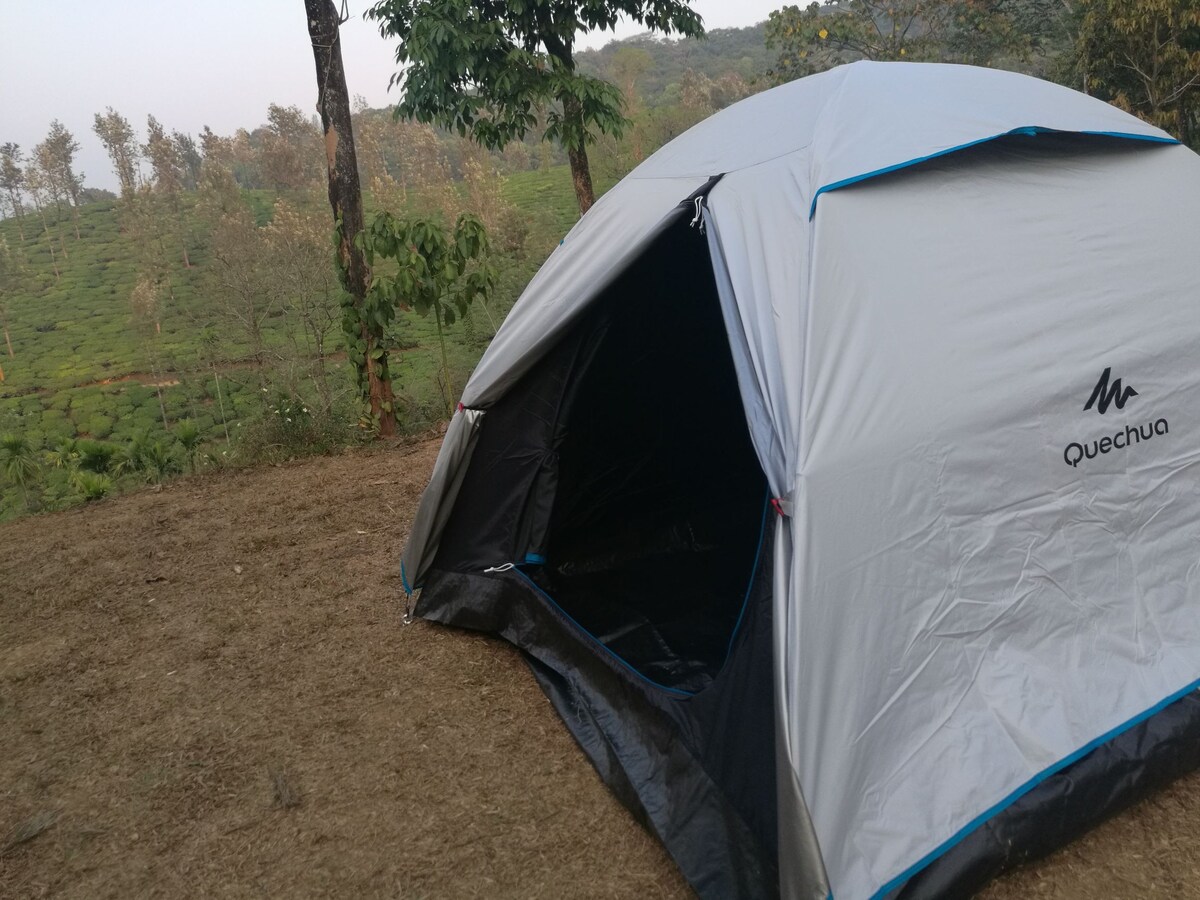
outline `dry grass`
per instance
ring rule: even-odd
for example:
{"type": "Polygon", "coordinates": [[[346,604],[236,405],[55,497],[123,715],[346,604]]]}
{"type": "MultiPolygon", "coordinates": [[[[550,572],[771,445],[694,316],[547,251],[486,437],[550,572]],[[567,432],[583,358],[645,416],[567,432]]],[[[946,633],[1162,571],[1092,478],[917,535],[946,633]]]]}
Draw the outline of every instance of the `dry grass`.
{"type": "MultiPolygon", "coordinates": [[[[218,476],[191,478],[82,509],[0,526],[0,837],[0,897],[116,897],[687,897],[688,890],[658,844],[623,811],[596,777],[513,650],[496,640],[421,623],[403,627],[396,557],[437,447],[432,443],[218,476]]],[[[1200,780],[1190,778],[1045,862],[993,885],[986,898],[1200,897],[1200,780]]]]}

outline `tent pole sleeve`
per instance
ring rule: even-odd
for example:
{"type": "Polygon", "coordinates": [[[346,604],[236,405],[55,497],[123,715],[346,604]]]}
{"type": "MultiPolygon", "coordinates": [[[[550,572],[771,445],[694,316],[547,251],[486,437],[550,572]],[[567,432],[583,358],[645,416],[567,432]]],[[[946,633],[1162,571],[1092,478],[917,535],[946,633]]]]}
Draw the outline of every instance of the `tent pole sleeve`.
{"type": "Polygon", "coordinates": [[[751,438],[759,460],[774,496],[786,497],[791,486],[785,468],[785,457],[782,443],[767,407],[761,377],[765,377],[756,366],[741,315],[719,237],[719,229],[711,210],[704,207],[703,218],[717,292],[730,343],[730,347],[751,438]]]}

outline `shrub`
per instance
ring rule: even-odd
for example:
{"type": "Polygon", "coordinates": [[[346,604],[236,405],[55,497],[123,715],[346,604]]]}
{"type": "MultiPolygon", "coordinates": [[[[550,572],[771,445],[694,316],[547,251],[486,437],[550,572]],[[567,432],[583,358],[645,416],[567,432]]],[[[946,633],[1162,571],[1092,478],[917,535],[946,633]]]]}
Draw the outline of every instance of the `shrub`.
{"type": "Polygon", "coordinates": [[[113,487],[112,479],[106,475],[86,470],[77,470],[72,479],[72,485],[80,497],[86,502],[100,499],[109,493],[113,487]]]}
{"type": "Polygon", "coordinates": [[[195,471],[196,457],[202,438],[202,433],[195,423],[189,420],[183,420],[178,422],[174,430],[174,435],[185,455],[189,471],[195,471]]]}
{"type": "Polygon", "coordinates": [[[114,424],[114,420],[109,416],[102,414],[96,414],[91,416],[82,423],[84,431],[91,435],[93,438],[102,439],[110,436],[112,432],[114,424]]]}
{"type": "Polygon", "coordinates": [[[105,474],[111,471],[115,466],[119,449],[116,445],[94,440],[79,440],[77,444],[79,459],[78,465],[80,469],[96,474],[105,474]]]}
{"type": "Polygon", "coordinates": [[[325,453],[346,444],[351,434],[351,423],[345,418],[334,413],[324,414],[300,398],[281,397],[258,416],[249,418],[237,427],[237,450],[239,459],[244,462],[275,461],[325,453]]]}

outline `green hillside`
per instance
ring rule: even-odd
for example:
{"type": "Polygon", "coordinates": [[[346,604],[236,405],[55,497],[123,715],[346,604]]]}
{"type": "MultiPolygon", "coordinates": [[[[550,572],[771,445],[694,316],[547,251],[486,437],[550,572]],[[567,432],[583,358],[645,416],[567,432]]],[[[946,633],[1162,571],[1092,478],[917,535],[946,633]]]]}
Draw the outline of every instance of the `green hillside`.
{"type": "MultiPolygon", "coordinates": [[[[162,303],[155,340],[138,323],[130,302],[139,272],[139,249],[122,229],[116,202],[106,201],[81,206],[78,239],[65,212],[62,221],[48,219],[56,253],[30,214],[24,220],[26,240],[22,243],[15,220],[0,221],[0,237],[21,265],[20,279],[9,278],[2,298],[14,355],[0,348],[0,434],[20,434],[34,451],[50,451],[68,438],[96,439],[121,444],[143,435],[163,434],[163,411],[171,425],[185,419],[195,423],[213,454],[229,453],[224,430],[229,427],[235,445],[239,429],[264,415],[261,379],[244,340],[216,314],[205,229],[188,202],[190,269],[180,264],[171,271],[171,298],[162,303]]],[[[521,258],[498,259],[500,290],[488,309],[477,309],[449,331],[451,387],[456,395],[500,320],[543,259],[578,216],[568,170],[562,166],[516,174],[505,179],[502,192],[530,229],[521,258]]],[[[410,311],[402,311],[392,332],[393,374],[404,426],[420,430],[444,415],[447,389],[443,386],[435,322],[410,311]]],[[[344,414],[352,419],[355,407],[351,370],[342,353],[340,331],[335,322],[327,333],[328,373],[344,414]]],[[[257,190],[243,194],[261,223],[270,219],[274,194],[257,190]]],[[[267,347],[286,349],[282,316],[264,323],[267,347]]],[[[0,497],[0,517],[24,505],[11,485],[0,497]]]]}

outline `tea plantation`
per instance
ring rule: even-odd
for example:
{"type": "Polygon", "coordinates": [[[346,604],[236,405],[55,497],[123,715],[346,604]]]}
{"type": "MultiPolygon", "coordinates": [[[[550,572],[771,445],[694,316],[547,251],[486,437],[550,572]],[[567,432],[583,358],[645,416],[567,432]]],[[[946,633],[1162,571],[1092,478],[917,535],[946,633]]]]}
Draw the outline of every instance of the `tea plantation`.
{"type": "MultiPolygon", "coordinates": [[[[306,416],[313,391],[311,383],[282,371],[260,372],[243,337],[218,318],[205,227],[185,197],[189,269],[180,259],[170,275],[170,296],[162,300],[157,317],[160,330],[134,315],[131,298],[145,254],[122,228],[116,201],[96,202],[80,208],[78,240],[65,209],[60,222],[48,211],[50,242],[35,214],[27,210],[22,243],[15,220],[0,221],[0,234],[14,259],[23,258],[19,277],[6,278],[0,304],[6,309],[13,356],[0,345],[0,436],[17,436],[44,471],[33,502],[28,491],[0,475],[0,518],[30,509],[67,505],[81,493],[50,477],[50,461],[71,440],[111,443],[118,449],[131,442],[160,443],[172,454],[171,467],[179,471],[190,459],[217,466],[233,458],[252,463],[262,448],[239,439],[239,434],[260,433],[264,419],[281,418],[284,405],[306,416]],[[198,431],[198,447],[190,452],[177,445],[176,424],[198,431]]],[[[528,225],[521,250],[493,257],[501,280],[489,308],[475,308],[449,331],[450,386],[444,385],[435,322],[411,312],[401,312],[392,334],[392,370],[403,428],[420,431],[442,418],[502,318],[543,259],[578,217],[568,169],[558,166],[508,176],[502,192],[528,225]]],[[[332,435],[324,422],[310,434],[320,449],[362,438],[352,376],[335,322],[327,335],[327,372],[341,426],[332,435]]],[[[264,324],[264,341],[281,361],[289,356],[285,323],[278,314],[264,324]]],[[[269,220],[275,196],[268,191],[245,192],[260,224],[269,220]]]]}

